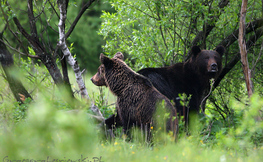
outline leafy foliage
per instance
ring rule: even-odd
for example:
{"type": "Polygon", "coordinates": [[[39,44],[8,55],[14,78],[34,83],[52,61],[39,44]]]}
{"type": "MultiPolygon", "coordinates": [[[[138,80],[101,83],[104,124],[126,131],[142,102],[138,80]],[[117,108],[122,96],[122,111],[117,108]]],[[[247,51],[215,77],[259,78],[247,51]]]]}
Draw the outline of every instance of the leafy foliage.
{"type": "Polygon", "coordinates": [[[25,119],[27,110],[28,110],[29,102],[30,104],[31,100],[32,99],[28,98],[24,101],[24,104],[16,103],[15,107],[13,111],[13,117],[16,122],[18,122],[24,119],[25,119]]]}
{"type": "MultiPolygon", "coordinates": [[[[117,13],[110,13],[105,11],[102,16],[103,22],[99,33],[103,36],[106,41],[106,45],[103,46],[105,51],[111,54],[121,51],[128,53],[135,69],[140,69],[146,67],[157,67],[174,64],[174,63],[183,61],[188,57],[188,53],[193,41],[200,31],[205,31],[208,25],[216,27],[207,38],[203,38],[198,44],[203,46],[208,49],[213,49],[223,38],[234,30],[238,22],[239,7],[232,8],[232,6],[239,6],[240,3],[232,0],[226,8],[222,9],[217,6],[219,1],[213,2],[200,0],[190,1],[169,1],[171,0],[153,1],[148,0],[142,1],[135,1],[111,0],[110,3],[116,9],[117,13]]],[[[255,12],[260,12],[259,8],[255,12]]]]}
{"type": "Polygon", "coordinates": [[[110,101],[109,91],[106,91],[104,87],[99,87],[99,93],[93,93],[93,96],[95,103],[100,109],[104,117],[107,118],[111,115],[115,113],[115,109],[116,105],[115,101],[114,103],[108,103],[113,101],[110,101]],[[107,94],[108,92],[108,96],[107,94]]]}
{"type": "MultiPolygon", "coordinates": [[[[27,159],[42,160],[89,160],[116,161],[116,157],[121,161],[235,161],[261,161],[263,150],[263,117],[262,110],[263,106],[262,67],[262,39],[258,39],[249,50],[249,61],[252,72],[255,94],[251,99],[247,99],[241,64],[237,63],[214,90],[206,104],[206,115],[194,116],[195,120],[190,124],[188,134],[185,133],[184,123],[180,120],[178,137],[175,142],[161,129],[156,131],[154,135],[154,146],[145,144],[141,132],[135,130],[132,140],[127,140],[120,129],[116,131],[114,139],[102,140],[100,127],[86,114],[91,112],[84,103],[76,104],[62,92],[58,92],[47,70],[39,61],[33,60],[22,55],[14,55],[15,63],[23,73],[18,75],[17,69],[13,70],[13,75],[21,79],[34,98],[31,102],[28,98],[23,105],[15,102],[5,79],[0,79],[0,149],[2,161],[27,159]],[[73,113],[77,109],[79,113],[73,113]]],[[[212,49],[238,29],[239,12],[241,1],[229,0],[228,5],[221,7],[223,0],[208,1],[198,0],[188,1],[164,0],[160,1],[110,0],[97,2],[80,21],[69,39],[70,47],[82,67],[87,67],[89,72],[95,70],[99,63],[98,54],[103,50],[99,47],[102,43],[104,52],[110,55],[122,50],[126,57],[126,61],[135,71],[145,67],[162,67],[187,60],[190,54],[189,50],[192,45],[198,45],[205,49],[212,49]],[[213,27],[207,36],[196,39],[199,34],[209,29],[213,27]],[[104,10],[100,20],[100,10],[104,10]],[[99,35],[93,31],[98,31],[99,35]]],[[[57,40],[56,26],[58,18],[51,5],[56,5],[56,1],[34,1],[40,8],[33,8],[36,15],[43,9],[46,15],[37,17],[42,23],[36,26],[41,29],[48,28],[41,35],[41,39],[46,40],[46,49],[51,44],[55,45],[57,40]]],[[[107,88],[98,89],[89,80],[91,74],[83,73],[89,93],[94,95],[90,98],[100,108],[105,118],[114,113],[115,97],[111,95],[107,88]]],[[[23,26],[29,31],[26,2],[18,2],[9,0],[9,2],[13,9],[9,11],[1,0],[1,5],[8,17],[10,28],[15,31],[15,27],[11,20],[14,14],[18,17],[23,26]]],[[[258,1],[250,1],[247,13],[247,22],[262,18],[262,4],[258,1]]],[[[227,64],[239,53],[238,45],[235,40],[234,43],[227,45],[223,63],[225,68],[228,68],[227,64]]],[[[83,6],[81,1],[70,1],[66,29],[75,17],[77,12],[83,6]]],[[[34,50],[30,48],[27,41],[23,41],[19,49],[26,54],[35,55],[34,50]]],[[[6,30],[3,34],[10,45],[17,46],[17,42],[11,33],[6,30]]],[[[69,71],[72,87],[76,98],[80,98],[77,86],[73,78],[73,72],[69,71]]],[[[257,32],[254,31],[246,34],[248,40],[257,32]]],[[[59,65],[61,58],[55,56],[59,65]]],[[[2,71],[0,76],[5,78],[2,71]]],[[[1,30],[5,26],[0,24],[1,30]]]]}
{"type": "MultiPolygon", "coordinates": [[[[239,55],[237,40],[227,44],[223,43],[238,29],[239,21],[239,14],[241,2],[232,0],[228,1],[205,1],[201,0],[189,1],[173,1],[168,0],[156,1],[144,0],[146,1],[137,1],[109,0],[110,4],[116,9],[116,13],[110,13],[105,11],[101,17],[103,20],[99,34],[103,36],[107,43],[103,47],[108,54],[113,54],[120,50],[126,54],[126,61],[133,69],[138,70],[147,67],[161,67],[174,64],[174,63],[186,61],[191,53],[190,49],[192,45],[198,45],[202,48],[207,49],[213,49],[220,44],[224,44],[226,51],[223,57],[224,70],[234,68],[221,80],[221,84],[214,89],[212,95],[209,99],[206,110],[208,114],[212,113],[214,117],[226,120],[229,116],[233,116],[234,110],[229,106],[231,98],[234,98],[240,102],[247,103],[246,90],[241,65],[239,62],[235,66],[231,67],[232,60],[239,55]]],[[[249,51],[248,57],[253,76],[254,88],[260,94],[262,94],[262,74],[259,72],[262,67],[261,59],[262,61],[262,51],[261,38],[259,41],[253,44],[249,51]]],[[[261,7],[261,3],[255,1],[248,4],[254,7],[247,9],[247,23],[254,19],[260,19],[262,14],[261,7]]],[[[247,39],[258,36],[254,32],[246,33],[247,39]]]]}

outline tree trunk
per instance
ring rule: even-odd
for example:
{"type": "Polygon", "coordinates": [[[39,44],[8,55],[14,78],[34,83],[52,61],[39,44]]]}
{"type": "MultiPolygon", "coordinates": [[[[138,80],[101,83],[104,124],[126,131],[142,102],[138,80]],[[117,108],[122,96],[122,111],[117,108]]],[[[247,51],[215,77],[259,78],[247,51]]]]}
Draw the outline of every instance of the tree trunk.
{"type": "Polygon", "coordinates": [[[68,72],[66,59],[63,55],[62,51],[60,49],[59,51],[59,55],[61,56],[60,60],[61,60],[60,62],[61,64],[63,77],[64,83],[68,92],[70,92],[72,98],[74,98],[74,92],[72,90],[70,82],[68,75],[68,72]]]}
{"type": "Polygon", "coordinates": [[[10,69],[11,71],[14,66],[14,62],[12,56],[7,49],[5,44],[3,43],[2,38],[2,33],[0,33],[0,61],[7,80],[9,84],[9,86],[15,98],[18,102],[23,103],[27,97],[32,99],[32,97],[31,96],[25,88],[22,83],[19,79],[10,74],[10,69]]]}
{"type": "Polygon", "coordinates": [[[238,44],[239,42],[240,53],[241,57],[242,67],[245,78],[248,94],[248,95],[250,98],[253,93],[253,85],[251,79],[251,69],[250,71],[249,66],[247,56],[246,42],[244,38],[245,34],[245,24],[246,12],[247,4],[248,0],[242,0],[242,4],[240,14],[240,20],[239,35],[238,44]]]}
{"type": "MultiPolygon", "coordinates": [[[[58,25],[59,33],[59,39],[58,46],[62,51],[63,52],[65,57],[66,57],[69,64],[72,68],[74,72],[76,77],[76,81],[79,87],[81,93],[81,97],[87,100],[90,100],[88,93],[83,80],[82,78],[82,74],[79,67],[77,62],[73,57],[66,44],[65,26],[66,14],[66,5],[67,7],[66,1],[62,0],[58,0],[57,2],[60,13],[60,17],[58,25]]],[[[99,109],[92,103],[91,111],[92,110],[98,116],[103,117],[99,109]]]]}
{"type": "MultiPolygon", "coordinates": [[[[239,51],[224,67],[221,72],[219,76],[217,77],[213,86],[213,90],[216,89],[219,84],[222,80],[233,68],[240,60],[241,57],[239,51]]],[[[247,49],[250,49],[256,43],[258,39],[260,39],[263,34],[263,27],[259,27],[261,28],[255,28],[254,35],[253,34],[247,42],[246,45],[247,49]]],[[[230,46],[234,41],[233,37],[238,37],[234,33],[237,33],[235,32],[233,33],[231,34],[232,36],[230,37],[229,35],[224,41],[220,42],[226,46],[230,46]],[[223,42],[225,43],[222,43],[223,42]]],[[[205,105],[202,105],[202,109],[205,110],[205,105]]],[[[251,25],[246,25],[249,26],[251,25]]]]}
{"type": "Polygon", "coordinates": [[[15,16],[13,19],[18,29],[22,34],[28,41],[31,46],[40,60],[45,65],[49,72],[56,85],[62,84],[63,82],[62,76],[59,69],[58,69],[57,65],[51,55],[52,54],[47,53],[45,49],[42,45],[42,44],[36,36],[36,33],[32,35],[35,35],[33,36],[29,35],[22,26],[19,21],[15,16]]]}

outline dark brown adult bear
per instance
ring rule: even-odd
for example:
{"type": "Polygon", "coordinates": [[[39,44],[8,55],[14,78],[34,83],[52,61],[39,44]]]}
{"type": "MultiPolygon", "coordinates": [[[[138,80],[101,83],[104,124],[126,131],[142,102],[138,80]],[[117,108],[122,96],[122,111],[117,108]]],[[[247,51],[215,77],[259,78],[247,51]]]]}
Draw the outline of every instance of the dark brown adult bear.
{"type": "Polygon", "coordinates": [[[176,110],[168,99],[152,86],[151,82],[145,77],[135,72],[129,67],[126,64],[123,60],[123,55],[119,52],[111,59],[107,57],[102,54],[100,56],[101,65],[98,70],[97,74],[94,75],[91,80],[95,85],[100,86],[106,85],[110,90],[113,94],[117,96],[117,105],[116,107],[119,118],[122,124],[123,128],[126,132],[133,126],[138,126],[143,128],[144,131],[146,128],[149,133],[150,131],[150,125],[155,123],[153,118],[157,108],[157,104],[164,101],[166,110],[168,111],[170,115],[167,120],[166,129],[172,131],[176,135],[178,125],[177,112],[176,110]]]}
{"type": "Polygon", "coordinates": [[[180,102],[179,94],[185,93],[188,96],[192,95],[189,103],[189,112],[199,113],[200,109],[200,105],[203,98],[206,94],[203,93],[210,88],[210,79],[214,78],[218,75],[221,70],[222,64],[222,56],[224,52],[224,47],[220,46],[213,50],[201,50],[199,47],[195,46],[191,49],[192,54],[191,58],[187,62],[183,63],[178,63],[168,67],[158,68],[146,68],[137,72],[149,78],[155,88],[171,100],[173,100],[176,104],[177,109],[180,115],[184,115],[187,119],[188,115],[188,110],[183,107],[180,102]]]}

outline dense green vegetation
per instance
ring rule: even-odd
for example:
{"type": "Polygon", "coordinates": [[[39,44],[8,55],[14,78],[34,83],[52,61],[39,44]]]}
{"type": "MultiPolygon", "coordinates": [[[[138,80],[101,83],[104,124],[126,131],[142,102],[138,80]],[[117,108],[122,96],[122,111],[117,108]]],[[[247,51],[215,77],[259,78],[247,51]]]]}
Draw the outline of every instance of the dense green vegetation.
{"type": "MultiPolygon", "coordinates": [[[[27,110],[26,115],[23,114],[24,107],[21,105],[15,105],[11,102],[6,100],[0,105],[1,109],[1,128],[0,141],[1,145],[0,150],[1,154],[1,158],[5,158],[5,161],[10,160],[21,160],[26,159],[43,160],[52,159],[67,160],[69,159],[74,160],[85,158],[91,160],[102,157],[102,161],[110,161],[118,159],[117,161],[137,161],[146,160],[157,161],[161,160],[166,161],[227,161],[261,161],[263,149],[262,142],[262,120],[255,120],[263,104],[263,100],[256,95],[252,98],[251,106],[246,106],[235,101],[230,105],[237,113],[234,117],[230,117],[235,120],[236,125],[231,127],[227,127],[220,124],[220,122],[214,119],[206,122],[195,125],[190,136],[186,136],[181,132],[180,136],[177,142],[170,141],[168,137],[167,139],[159,138],[159,143],[152,147],[147,146],[143,142],[135,140],[131,142],[127,142],[122,138],[117,138],[111,142],[103,140],[97,126],[86,114],[87,108],[83,107],[82,111],[78,113],[73,113],[65,112],[65,109],[70,109],[69,106],[63,104],[62,100],[56,94],[51,98],[49,93],[39,94],[39,99],[26,106],[27,110]]],[[[2,85],[6,84],[1,81],[2,85]]]]}
{"type": "MultiPolygon", "coordinates": [[[[246,19],[247,24],[254,24],[247,27],[245,37],[247,42],[248,60],[251,70],[254,92],[252,97],[248,98],[239,55],[238,39],[239,18],[241,2],[234,0],[188,0],[180,1],[172,0],[150,1],[122,0],[94,1],[81,18],[72,33],[67,40],[68,45],[73,55],[79,62],[81,69],[85,68],[87,72],[82,73],[91,100],[87,102],[81,99],[73,71],[68,66],[69,72],[70,86],[74,94],[74,98],[67,95],[68,89],[55,82],[43,60],[31,56],[41,56],[18,29],[13,18],[17,18],[28,33],[32,32],[27,11],[27,1],[18,2],[11,0],[5,1],[1,0],[0,43],[5,43],[7,50],[13,55],[14,65],[7,65],[10,76],[22,81],[23,85],[32,97],[17,101],[10,87],[3,55],[0,53],[1,65],[0,78],[0,157],[3,161],[24,160],[57,160],[116,161],[263,161],[263,117],[262,110],[263,106],[262,41],[263,27],[262,14],[262,2],[258,0],[249,1],[246,19]],[[203,49],[213,49],[220,44],[226,48],[226,53],[223,57],[223,69],[221,75],[216,79],[212,93],[206,102],[205,109],[205,115],[200,115],[191,123],[187,133],[181,121],[178,137],[175,142],[165,133],[156,135],[152,145],[141,140],[141,133],[135,133],[133,140],[126,140],[120,129],[115,132],[116,138],[110,139],[104,136],[104,130],[100,130],[100,124],[91,117],[90,102],[95,102],[105,118],[115,112],[115,98],[109,91],[107,87],[99,88],[91,83],[90,78],[94,75],[99,64],[99,53],[103,52],[111,56],[120,51],[124,53],[126,62],[134,71],[147,67],[160,67],[186,61],[191,54],[189,51],[193,45],[198,45],[203,49]]],[[[56,47],[58,37],[57,28],[59,11],[55,0],[47,1],[33,1],[34,13],[40,42],[53,59],[61,72],[64,66],[61,61],[63,57],[56,47]]],[[[79,1],[75,0],[68,3],[66,29],[68,31],[76,16],[87,1],[79,1]]],[[[0,52],[5,48],[0,44],[0,52]]]]}

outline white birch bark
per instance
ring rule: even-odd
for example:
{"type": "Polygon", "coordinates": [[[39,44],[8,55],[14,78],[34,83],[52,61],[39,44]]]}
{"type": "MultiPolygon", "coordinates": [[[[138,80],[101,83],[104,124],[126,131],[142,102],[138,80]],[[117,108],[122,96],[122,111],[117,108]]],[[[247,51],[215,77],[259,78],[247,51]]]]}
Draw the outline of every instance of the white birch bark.
{"type": "MultiPolygon", "coordinates": [[[[66,44],[65,33],[65,29],[66,11],[66,1],[64,0],[57,0],[60,13],[60,19],[58,24],[59,34],[59,38],[58,47],[61,49],[69,64],[72,68],[75,74],[77,84],[78,84],[82,98],[86,99],[87,101],[90,100],[88,93],[83,80],[81,71],[76,60],[73,57],[69,49],[66,44]]],[[[91,108],[91,110],[98,116],[99,116],[104,119],[104,118],[101,113],[97,106],[96,107],[92,101],[91,108]]]]}

